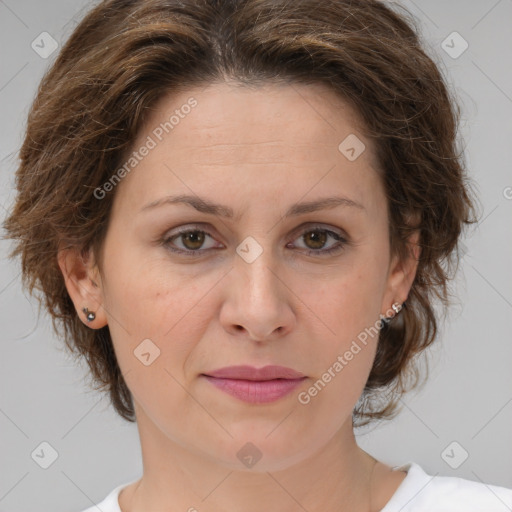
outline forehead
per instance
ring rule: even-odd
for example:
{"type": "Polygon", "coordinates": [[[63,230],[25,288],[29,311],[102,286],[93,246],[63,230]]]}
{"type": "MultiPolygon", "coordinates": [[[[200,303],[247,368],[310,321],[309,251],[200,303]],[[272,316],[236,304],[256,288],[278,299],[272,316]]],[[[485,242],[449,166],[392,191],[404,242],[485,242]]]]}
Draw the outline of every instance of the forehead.
{"type": "Polygon", "coordinates": [[[233,83],[215,83],[165,95],[153,106],[131,150],[142,147],[151,138],[153,147],[132,172],[123,179],[122,188],[128,185],[131,205],[140,204],[156,199],[165,193],[196,193],[204,197],[214,189],[222,194],[229,188],[232,193],[237,186],[247,189],[250,197],[270,199],[283,199],[283,192],[289,192],[291,202],[295,202],[310,189],[316,188],[323,195],[335,188],[343,188],[355,201],[362,202],[364,197],[372,194],[378,178],[376,161],[371,143],[362,133],[362,122],[356,112],[330,89],[322,84],[266,84],[255,88],[233,83]],[[356,159],[349,159],[344,151],[355,142],[359,154],[356,159]]]}
{"type": "Polygon", "coordinates": [[[362,122],[356,111],[335,94],[330,88],[322,84],[310,84],[267,83],[258,87],[229,82],[222,82],[166,95],[154,105],[141,132],[141,136],[169,121],[173,114],[183,109],[189,112],[179,117],[170,131],[175,141],[174,150],[186,151],[190,147],[217,145],[215,149],[217,154],[229,151],[231,156],[238,145],[265,143],[270,149],[273,141],[278,152],[280,143],[294,143],[298,152],[303,145],[309,148],[337,149],[338,143],[348,134],[357,132],[362,139],[362,122]],[[196,105],[193,109],[188,108],[191,98],[195,99],[196,105]]]}

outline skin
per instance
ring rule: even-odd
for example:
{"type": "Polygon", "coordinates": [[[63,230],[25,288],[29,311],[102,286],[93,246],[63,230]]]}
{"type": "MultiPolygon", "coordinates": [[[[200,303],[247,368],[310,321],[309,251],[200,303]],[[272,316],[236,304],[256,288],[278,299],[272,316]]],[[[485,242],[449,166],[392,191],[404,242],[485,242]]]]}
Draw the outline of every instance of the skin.
{"type": "Polygon", "coordinates": [[[309,511],[377,511],[385,506],[406,475],[380,463],[357,446],[350,416],[367,380],[375,355],[377,336],[369,337],[366,346],[307,404],[299,403],[297,394],[310,388],[349,347],[358,334],[392,313],[391,304],[406,301],[418,265],[418,232],[411,237],[411,257],[401,262],[390,254],[386,199],[371,141],[361,133],[359,119],[353,110],[324,85],[270,84],[252,89],[227,82],[162,97],[146,121],[133,148],[139,148],[156,127],[193,96],[198,103],[116,187],[112,213],[101,255],[80,256],[73,249],[60,250],[58,260],[70,295],[83,322],[94,330],[108,324],[122,373],[133,395],[144,463],[144,476],[121,492],[119,500],[122,511],[174,510],[295,512],[299,505],[309,511]],[[291,367],[309,377],[294,392],[270,404],[249,404],[220,391],[200,375],[213,369],[240,363],[258,367],[275,364],[291,367]],[[231,207],[238,218],[229,219],[202,213],[186,205],[167,205],[141,212],[145,204],[171,194],[193,194],[231,207]],[[282,218],[291,204],[339,194],[362,204],[365,210],[343,206],[282,218]],[[327,235],[318,242],[300,230],[319,226],[349,237],[340,252],[322,256],[319,251],[336,246],[337,240],[327,235]],[[367,148],[352,162],[337,147],[349,134],[355,134],[367,148]],[[164,245],[157,242],[181,226],[199,229],[207,230],[203,243],[178,236],[164,245]],[[161,354],[146,367],[133,352],[148,337],[159,348],[161,354]],[[264,251],[249,264],[235,249],[250,235],[264,251]],[[246,467],[236,455],[250,441],[263,456],[253,467],[246,467]],[[204,252],[197,258],[171,253],[168,246],[204,252]],[[97,313],[94,322],[86,322],[83,306],[97,313]]]}

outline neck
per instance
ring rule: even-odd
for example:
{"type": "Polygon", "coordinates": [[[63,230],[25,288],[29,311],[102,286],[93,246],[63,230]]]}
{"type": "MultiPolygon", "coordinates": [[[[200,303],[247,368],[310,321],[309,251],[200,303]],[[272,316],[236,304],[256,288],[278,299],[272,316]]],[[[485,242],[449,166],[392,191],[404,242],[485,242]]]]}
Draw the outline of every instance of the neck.
{"type": "MultiPolygon", "coordinates": [[[[382,509],[391,493],[382,491],[382,469],[375,470],[377,461],[357,446],[350,421],[331,437],[320,450],[285,467],[270,467],[257,463],[250,469],[242,470],[225,465],[205,454],[186,447],[170,439],[139,410],[137,420],[142,448],[144,472],[142,479],[121,493],[119,500],[123,512],[137,512],[159,510],[175,510],[219,512],[227,510],[243,510],[247,512],[294,512],[298,510],[330,512],[369,512],[382,509]]],[[[297,446],[297,452],[301,451],[302,447],[297,446]]]]}

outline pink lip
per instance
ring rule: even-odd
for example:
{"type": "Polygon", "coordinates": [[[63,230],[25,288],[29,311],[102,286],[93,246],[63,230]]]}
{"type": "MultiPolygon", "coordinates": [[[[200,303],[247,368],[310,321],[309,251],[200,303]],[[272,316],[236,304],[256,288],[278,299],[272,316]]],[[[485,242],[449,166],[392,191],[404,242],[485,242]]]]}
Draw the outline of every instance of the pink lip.
{"type": "Polygon", "coordinates": [[[306,377],[301,373],[289,368],[271,365],[259,369],[249,366],[235,366],[222,368],[202,375],[211,383],[223,391],[241,400],[252,403],[263,403],[275,401],[283,397],[288,394],[302,382],[306,377]]]}

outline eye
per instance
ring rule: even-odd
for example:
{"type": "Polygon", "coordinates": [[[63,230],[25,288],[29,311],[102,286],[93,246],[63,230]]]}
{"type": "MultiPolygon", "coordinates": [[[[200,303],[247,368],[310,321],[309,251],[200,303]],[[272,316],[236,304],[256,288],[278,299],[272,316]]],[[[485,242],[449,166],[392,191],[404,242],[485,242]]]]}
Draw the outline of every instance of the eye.
{"type": "Polygon", "coordinates": [[[206,237],[212,238],[208,232],[198,229],[185,228],[179,230],[171,236],[165,238],[162,242],[170,251],[180,254],[185,254],[195,256],[201,255],[207,249],[199,250],[203,245],[206,237]],[[175,248],[170,245],[176,240],[180,242],[184,245],[184,248],[175,248]]]}
{"type": "MultiPolygon", "coordinates": [[[[302,230],[297,239],[306,244],[302,251],[309,255],[320,255],[318,256],[333,254],[341,251],[348,242],[341,234],[325,228],[315,226],[302,230]],[[329,238],[335,242],[328,249],[322,248],[328,242],[329,238]]],[[[213,239],[212,235],[208,232],[202,229],[192,227],[182,228],[168,236],[164,237],[161,242],[167,249],[174,253],[197,257],[214,248],[215,247],[204,247],[205,241],[209,237],[213,239]],[[176,245],[180,243],[182,247],[176,245]]]]}
{"type": "Polygon", "coordinates": [[[305,251],[307,255],[328,255],[336,253],[342,250],[347,243],[348,243],[346,239],[338,233],[328,229],[320,227],[309,227],[301,232],[298,238],[307,244],[305,251]],[[333,239],[336,243],[332,244],[329,248],[325,249],[320,248],[325,245],[329,238],[333,239]]]}

